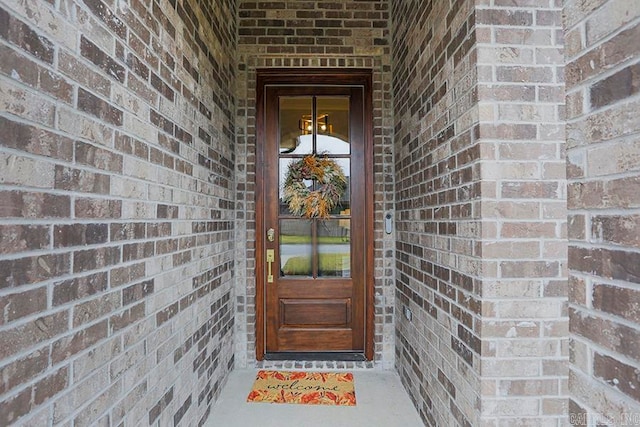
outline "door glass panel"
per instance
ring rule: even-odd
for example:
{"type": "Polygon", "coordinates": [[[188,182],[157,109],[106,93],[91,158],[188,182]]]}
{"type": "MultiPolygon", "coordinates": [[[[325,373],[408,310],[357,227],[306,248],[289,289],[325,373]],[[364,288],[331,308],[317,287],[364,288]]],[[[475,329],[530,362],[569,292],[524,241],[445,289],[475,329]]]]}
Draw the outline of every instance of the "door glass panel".
{"type": "MultiPolygon", "coordinates": [[[[319,96],[315,97],[279,97],[279,129],[280,133],[278,171],[280,230],[280,243],[279,264],[281,277],[351,277],[351,251],[350,242],[351,222],[350,183],[351,167],[350,162],[349,121],[350,117],[348,96],[319,96]],[[347,187],[340,199],[339,204],[330,211],[331,219],[318,219],[286,218],[294,215],[284,201],[284,184],[290,165],[301,160],[306,155],[312,153],[328,157],[339,165],[347,179],[347,187]]],[[[302,184],[310,191],[317,191],[321,189],[320,183],[305,179],[302,184]]]]}
{"type": "Polygon", "coordinates": [[[317,123],[317,152],[336,155],[350,153],[349,138],[349,97],[316,97],[317,123]]]}
{"type": "MultiPolygon", "coordinates": [[[[284,189],[285,179],[287,175],[290,164],[295,163],[301,160],[300,158],[280,158],[279,161],[279,213],[282,215],[291,215],[292,213],[289,208],[288,204],[284,202],[284,189]]],[[[303,185],[311,191],[313,188],[313,180],[302,180],[303,185]]]]}
{"type": "Polygon", "coordinates": [[[279,133],[280,137],[279,146],[279,153],[285,153],[306,154],[311,153],[312,147],[312,119],[313,100],[312,97],[279,97],[279,133]],[[303,146],[299,145],[304,142],[303,146]]]}
{"type": "Polygon", "coordinates": [[[350,218],[342,218],[322,221],[318,223],[317,231],[318,235],[318,276],[329,277],[351,277],[351,271],[350,227],[350,218]]]}
{"type": "MultiPolygon", "coordinates": [[[[340,166],[345,176],[347,181],[345,190],[340,198],[338,203],[330,212],[331,215],[338,215],[342,213],[345,209],[350,209],[350,158],[334,158],[333,160],[340,166]]],[[[316,188],[319,188],[318,184],[316,184],[316,188]]]]}
{"type": "MultiPolygon", "coordinates": [[[[339,214],[345,209],[350,209],[350,158],[334,158],[333,160],[340,166],[347,180],[345,191],[340,198],[338,204],[331,210],[330,215],[339,214]]],[[[284,186],[289,166],[292,163],[298,162],[301,159],[281,158],[279,161],[279,213],[282,215],[291,215],[292,213],[289,208],[288,204],[284,202],[284,186]]],[[[320,185],[318,183],[311,180],[302,180],[303,184],[311,191],[320,189],[320,185]]]]}
{"type": "Polygon", "coordinates": [[[285,277],[292,276],[303,276],[307,277],[312,275],[312,229],[310,220],[300,219],[284,219],[280,221],[280,274],[285,277]]]}

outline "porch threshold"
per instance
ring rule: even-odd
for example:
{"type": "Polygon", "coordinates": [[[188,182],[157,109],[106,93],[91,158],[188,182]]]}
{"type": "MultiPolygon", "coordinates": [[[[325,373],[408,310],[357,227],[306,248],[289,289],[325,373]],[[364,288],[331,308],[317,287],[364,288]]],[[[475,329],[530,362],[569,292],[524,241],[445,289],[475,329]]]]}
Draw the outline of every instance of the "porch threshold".
{"type": "Polygon", "coordinates": [[[347,352],[276,352],[272,353],[266,353],[264,356],[264,360],[273,361],[281,361],[285,360],[300,361],[335,361],[356,362],[365,361],[367,360],[364,353],[347,352]]]}

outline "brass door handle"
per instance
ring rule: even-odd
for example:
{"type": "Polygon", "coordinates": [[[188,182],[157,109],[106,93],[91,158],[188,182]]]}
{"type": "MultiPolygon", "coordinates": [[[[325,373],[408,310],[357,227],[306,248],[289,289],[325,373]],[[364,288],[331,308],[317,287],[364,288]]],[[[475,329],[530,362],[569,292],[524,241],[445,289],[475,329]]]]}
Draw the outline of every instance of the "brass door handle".
{"type": "Polygon", "coordinates": [[[273,283],[274,281],[274,277],[272,273],[272,264],[275,260],[275,250],[273,249],[267,249],[266,252],[266,259],[268,270],[267,279],[267,283],[273,283]]]}

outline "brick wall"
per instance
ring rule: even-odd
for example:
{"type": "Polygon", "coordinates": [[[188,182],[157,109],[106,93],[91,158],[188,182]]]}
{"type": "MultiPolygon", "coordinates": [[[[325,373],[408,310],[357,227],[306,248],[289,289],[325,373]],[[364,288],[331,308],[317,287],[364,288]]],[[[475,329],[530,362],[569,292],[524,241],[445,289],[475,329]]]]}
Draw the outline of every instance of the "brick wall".
{"type": "Polygon", "coordinates": [[[393,2],[393,75],[395,139],[396,205],[397,236],[396,243],[396,366],[425,424],[431,426],[476,425],[480,384],[478,375],[480,350],[478,322],[481,308],[478,296],[480,279],[478,245],[481,230],[479,224],[480,173],[479,166],[480,153],[477,141],[478,120],[474,9],[474,1],[458,1],[453,7],[448,0],[437,1],[393,2]],[[411,311],[411,320],[404,314],[407,309],[411,311]]]}
{"type": "Polygon", "coordinates": [[[236,360],[241,367],[255,365],[255,186],[255,85],[257,68],[363,68],[373,70],[374,165],[375,217],[375,351],[374,362],[359,365],[352,362],[346,364],[308,362],[304,365],[295,365],[291,362],[272,362],[267,366],[317,366],[321,367],[370,366],[393,367],[394,348],[393,337],[394,314],[393,275],[393,234],[384,234],[384,215],[393,210],[394,193],[393,189],[392,126],[389,33],[389,0],[283,1],[244,1],[239,2],[238,70],[236,96],[238,100],[237,119],[237,164],[236,168],[238,207],[236,222],[237,237],[236,254],[238,276],[237,301],[237,343],[236,360]]]}
{"type": "Polygon", "coordinates": [[[482,203],[482,316],[479,331],[482,340],[481,385],[481,425],[487,425],[561,425],[566,420],[567,398],[568,333],[566,267],[567,262],[564,100],[564,68],[561,1],[539,1],[478,1],[476,11],[478,46],[478,89],[481,149],[482,203]]]}
{"type": "Polygon", "coordinates": [[[376,344],[374,366],[396,366],[426,425],[563,424],[567,408],[573,425],[623,424],[640,414],[637,298],[640,210],[638,94],[640,10],[635,2],[621,0],[565,1],[563,35],[559,0],[309,1],[218,1],[203,5],[191,0],[65,0],[0,1],[0,308],[0,424],[184,424],[203,421],[235,360],[240,366],[255,365],[254,189],[255,177],[255,69],[267,67],[354,67],[374,70],[376,344]],[[568,63],[566,96],[569,260],[569,312],[566,308],[566,244],[563,42],[568,63]],[[383,216],[395,209],[397,231],[383,234],[383,216]],[[232,329],[237,337],[234,356],[232,329]]]}
{"type": "Polygon", "coordinates": [[[571,397],[569,407],[570,419],[574,425],[637,425],[640,421],[640,385],[637,372],[640,367],[639,329],[640,321],[638,315],[640,272],[640,195],[640,95],[640,4],[636,2],[607,0],[586,2],[567,0],[565,4],[567,75],[567,170],[568,176],[571,362],[569,385],[571,397]]]}
{"type": "Polygon", "coordinates": [[[568,321],[566,311],[566,217],[563,106],[564,98],[561,9],[554,1],[523,2],[478,0],[472,1],[399,2],[392,12],[394,65],[396,178],[398,227],[397,256],[397,361],[403,379],[427,425],[513,425],[519,421],[533,425],[560,425],[566,412],[567,350],[568,321]],[[412,312],[412,320],[400,316],[407,308],[412,312]]]}
{"type": "Polygon", "coordinates": [[[204,420],[233,363],[233,303],[234,121],[235,99],[233,95],[236,9],[234,1],[199,2],[188,0],[79,0],[59,1],[27,0],[0,2],[0,330],[0,426],[16,422],[32,425],[161,425],[192,424],[204,420]]]}

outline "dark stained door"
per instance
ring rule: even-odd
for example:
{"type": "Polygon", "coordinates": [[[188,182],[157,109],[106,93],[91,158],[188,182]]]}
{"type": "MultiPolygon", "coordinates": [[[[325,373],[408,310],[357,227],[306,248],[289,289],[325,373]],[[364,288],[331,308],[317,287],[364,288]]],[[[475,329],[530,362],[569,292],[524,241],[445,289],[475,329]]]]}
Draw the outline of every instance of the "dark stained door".
{"type": "MultiPolygon", "coordinates": [[[[366,246],[369,241],[367,179],[367,149],[365,127],[365,87],[361,85],[329,85],[313,83],[304,85],[268,84],[264,86],[263,144],[261,171],[263,178],[262,194],[263,220],[260,230],[262,264],[259,269],[263,274],[265,353],[302,352],[346,352],[365,353],[367,320],[367,268],[370,268],[366,246]],[[285,181],[289,167],[309,155],[329,159],[343,172],[346,179],[346,188],[328,218],[306,217],[292,211],[284,196],[285,181]]],[[[319,189],[320,183],[314,180],[303,180],[304,187],[311,191],[319,189]]]]}

